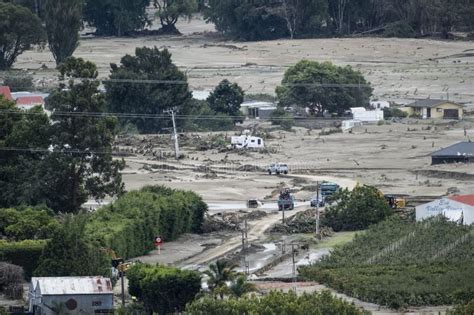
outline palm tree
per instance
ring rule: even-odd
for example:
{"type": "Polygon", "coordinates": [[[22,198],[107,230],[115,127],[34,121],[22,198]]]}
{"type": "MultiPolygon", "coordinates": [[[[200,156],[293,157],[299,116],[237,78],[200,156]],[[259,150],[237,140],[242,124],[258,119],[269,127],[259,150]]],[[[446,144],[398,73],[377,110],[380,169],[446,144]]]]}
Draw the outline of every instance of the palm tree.
{"type": "Polygon", "coordinates": [[[234,280],[238,273],[235,271],[236,265],[227,260],[219,260],[215,263],[209,265],[209,269],[203,273],[209,277],[208,284],[209,289],[213,292],[218,292],[219,295],[223,300],[224,292],[223,288],[227,286],[227,282],[234,280]]]}
{"type": "Polygon", "coordinates": [[[252,283],[247,282],[245,275],[239,275],[232,283],[230,287],[230,291],[235,297],[239,298],[248,293],[257,291],[257,287],[252,283]]]}

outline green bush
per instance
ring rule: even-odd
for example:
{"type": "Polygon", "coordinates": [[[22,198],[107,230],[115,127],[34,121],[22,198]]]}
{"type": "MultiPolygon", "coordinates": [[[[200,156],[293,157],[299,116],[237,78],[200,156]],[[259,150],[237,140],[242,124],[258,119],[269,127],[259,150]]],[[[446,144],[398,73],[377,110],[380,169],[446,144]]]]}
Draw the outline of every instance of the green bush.
{"type": "Polygon", "coordinates": [[[365,233],[356,235],[352,242],[333,250],[329,256],[323,257],[321,261],[311,266],[300,268],[299,271],[302,278],[322,282],[337,290],[357,298],[395,308],[411,306],[452,304],[471,301],[474,297],[474,250],[474,239],[471,227],[458,225],[441,218],[434,218],[424,222],[408,223],[395,216],[368,229],[365,233]]]}
{"type": "Polygon", "coordinates": [[[401,22],[392,23],[386,26],[383,35],[385,37],[410,38],[414,38],[416,35],[416,33],[412,26],[408,23],[403,21],[399,21],[401,22]]]}
{"type": "Polygon", "coordinates": [[[19,241],[29,239],[49,239],[60,226],[58,222],[52,215],[52,210],[47,208],[35,207],[31,208],[29,207],[25,208],[14,209],[10,208],[4,209],[0,209],[0,236],[5,236],[9,239],[16,241],[19,241]]]}
{"type": "Polygon", "coordinates": [[[139,301],[143,303],[146,309],[151,310],[160,314],[169,314],[183,311],[186,304],[194,299],[201,289],[201,276],[199,272],[188,270],[181,270],[176,268],[157,265],[153,266],[144,264],[138,264],[127,270],[127,277],[129,281],[129,291],[131,295],[137,297],[139,301]]]}
{"type": "Polygon", "coordinates": [[[336,203],[327,207],[322,221],[324,225],[329,226],[335,231],[339,231],[343,230],[347,231],[360,230],[365,229],[371,225],[382,221],[386,218],[393,214],[393,211],[388,205],[383,195],[374,187],[364,185],[356,188],[351,192],[346,189],[337,192],[330,199],[336,203]]]}
{"type": "Polygon", "coordinates": [[[368,312],[360,310],[355,306],[334,296],[328,291],[317,292],[308,294],[308,293],[298,296],[292,291],[285,293],[278,291],[271,291],[270,293],[261,297],[253,296],[247,298],[218,300],[210,297],[206,297],[195,301],[187,306],[186,313],[192,315],[210,315],[265,314],[296,315],[305,315],[309,314],[322,315],[358,315],[371,314],[368,312]]]}
{"type": "Polygon", "coordinates": [[[19,242],[14,242],[0,241],[0,260],[16,265],[21,266],[25,272],[25,276],[28,280],[32,276],[34,271],[38,265],[39,259],[46,244],[46,241],[42,240],[35,241],[31,240],[27,240],[19,242]]]}
{"type": "Polygon", "coordinates": [[[149,186],[137,191],[133,191],[125,194],[112,204],[100,209],[92,215],[86,227],[87,233],[91,239],[96,240],[105,247],[114,249],[118,254],[125,258],[140,256],[154,249],[153,241],[155,236],[160,235],[167,241],[173,240],[185,233],[192,232],[196,233],[201,231],[201,227],[207,207],[200,197],[193,192],[174,190],[160,186],[149,186]]]}
{"type": "Polygon", "coordinates": [[[33,81],[33,77],[31,75],[23,73],[16,73],[12,73],[5,76],[3,85],[8,86],[10,87],[12,92],[25,91],[32,91],[34,87],[33,81]]]}
{"type": "Polygon", "coordinates": [[[408,113],[403,111],[398,108],[384,108],[383,110],[385,119],[396,118],[406,118],[408,115],[408,113]]]}
{"type": "Polygon", "coordinates": [[[447,314],[448,315],[470,315],[474,314],[474,300],[471,300],[470,302],[464,305],[458,305],[454,308],[453,309],[448,311],[447,314]]]}
{"type": "Polygon", "coordinates": [[[285,111],[283,107],[278,107],[277,109],[273,111],[270,115],[270,120],[273,125],[280,125],[281,128],[285,130],[291,130],[295,123],[294,122],[294,118],[292,114],[288,112],[285,111]]]}

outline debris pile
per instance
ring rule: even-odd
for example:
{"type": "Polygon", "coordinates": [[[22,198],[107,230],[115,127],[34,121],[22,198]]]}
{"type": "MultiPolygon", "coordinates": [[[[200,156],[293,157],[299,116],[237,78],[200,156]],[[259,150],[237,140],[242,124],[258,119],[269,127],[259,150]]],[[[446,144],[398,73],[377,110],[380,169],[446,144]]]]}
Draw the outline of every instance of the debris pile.
{"type": "MultiPolygon", "coordinates": [[[[316,209],[310,209],[303,212],[301,212],[290,218],[286,220],[285,224],[276,224],[271,230],[271,232],[276,233],[296,234],[297,233],[314,233],[315,231],[316,209]]],[[[333,233],[332,229],[327,227],[321,227],[320,231],[323,237],[331,236],[333,233]]]]}
{"type": "Polygon", "coordinates": [[[212,216],[208,215],[205,220],[202,226],[202,232],[207,233],[221,231],[241,231],[244,220],[250,221],[259,219],[266,216],[268,214],[263,211],[257,210],[249,212],[240,210],[239,212],[220,213],[212,216]]]}

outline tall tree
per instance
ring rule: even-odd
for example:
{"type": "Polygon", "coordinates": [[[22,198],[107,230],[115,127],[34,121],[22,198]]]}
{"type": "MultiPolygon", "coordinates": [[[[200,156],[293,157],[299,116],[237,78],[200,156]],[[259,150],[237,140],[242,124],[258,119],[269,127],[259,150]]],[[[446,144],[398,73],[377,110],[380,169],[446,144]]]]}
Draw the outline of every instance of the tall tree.
{"type": "Polygon", "coordinates": [[[120,194],[123,190],[120,172],[124,165],[121,161],[112,160],[112,144],[117,131],[117,119],[113,117],[93,117],[97,113],[105,111],[105,98],[98,90],[99,82],[94,80],[97,76],[96,66],[92,63],[81,59],[69,58],[59,66],[61,77],[69,79],[68,83],[61,86],[48,97],[47,106],[52,112],[51,119],[55,122],[52,126],[52,136],[51,140],[52,152],[48,159],[50,165],[59,165],[62,176],[57,178],[57,185],[62,184],[63,200],[56,208],[60,206],[67,212],[77,212],[89,196],[99,199],[109,195],[120,194]],[[94,113],[91,115],[81,115],[85,113],[94,113]],[[65,116],[61,112],[71,113],[65,116]],[[75,83],[79,77],[81,82],[75,83]]]}
{"type": "Polygon", "coordinates": [[[96,28],[96,35],[117,36],[128,35],[135,31],[140,30],[150,23],[150,22],[147,16],[146,10],[151,0],[136,0],[132,1],[128,0],[85,0],[84,16],[84,20],[96,28]]]}
{"type": "Polygon", "coordinates": [[[0,70],[5,70],[11,68],[18,56],[35,45],[44,45],[46,37],[44,30],[38,17],[25,7],[8,3],[0,2],[0,70]]]}
{"type": "Polygon", "coordinates": [[[227,291],[227,283],[235,279],[238,273],[235,270],[237,266],[229,261],[221,259],[209,265],[209,270],[207,270],[203,273],[208,277],[208,285],[211,291],[219,295],[223,299],[224,295],[227,291]]]}
{"type": "Polygon", "coordinates": [[[121,65],[111,64],[111,70],[110,80],[106,84],[108,104],[110,111],[124,113],[146,115],[142,118],[132,118],[129,122],[134,123],[142,133],[160,132],[164,128],[170,126],[170,119],[150,119],[149,115],[163,115],[166,110],[174,109],[178,111],[184,110],[191,104],[192,96],[188,89],[187,78],[172,61],[170,52],[166,49],[160,51],[157,47],[149,48],[136,48],[135,56],[126,55],[121,60],[121,65]]]}
{"type": "Polygon", "coordinates": [[[44,17],[48,39],[49,47],[58,65],[64,62],[69,57],[72,55],[79,44],[79,31],[82,25],[82,14],[83,0],[44,0],[44,17]]]}
{"type": "Polygon", "coordinates": [[[156,15],[160,20],[161,25],[163,33],[179,34],[179,32],[175,26],[177,22],[179,17],[184,17],[191,18],[192,14],[197,11],[198,7],[196,0],[154,0],[154,5],[158,10],[156,15]]]}
{"type": "Polygon", "coordinates": [[[287,70],[284,75],[281,86],[277,87],[276,91],[280,104],[284,106],[291,106],[295,105],[304,108],[308,108],[314,114],[321,115],[325,112],[342,114],[346,110],[352,107],[368,106],[373,89],[360,72],[353,70],[350,66],[340,67],[336,66],[329,62],[319,63],[314,61],[302,60],[287,70]]]}
{"type": "Polygon", "coordinates": [[[241,121],[242,119],[235,116],[241,116],[240,107],[244,100],[244,92],[240,86],[236,83],[231,83],[226,79],[225,79],[219,83],[219,84],[209,96],[207,100],[211,109],[218,113],[222,113],[227,114],[230,116],[234,116],[234,121],[241,121]]]}

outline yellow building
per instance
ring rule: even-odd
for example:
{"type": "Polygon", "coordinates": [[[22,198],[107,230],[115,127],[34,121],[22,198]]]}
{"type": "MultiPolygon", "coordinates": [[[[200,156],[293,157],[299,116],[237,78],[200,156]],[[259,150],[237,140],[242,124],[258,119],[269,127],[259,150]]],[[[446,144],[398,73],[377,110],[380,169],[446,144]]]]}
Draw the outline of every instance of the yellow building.
{"type": "Polygon", "coordinates": [[[409,104],[402,108],[403,111],[407,112],[409,116],[415,116],[424,119],[463,119],[463,105],[452,102],[451,101],[435,99],[426,99],[424,100],[417,100],[416,102],[409,104]]]}

